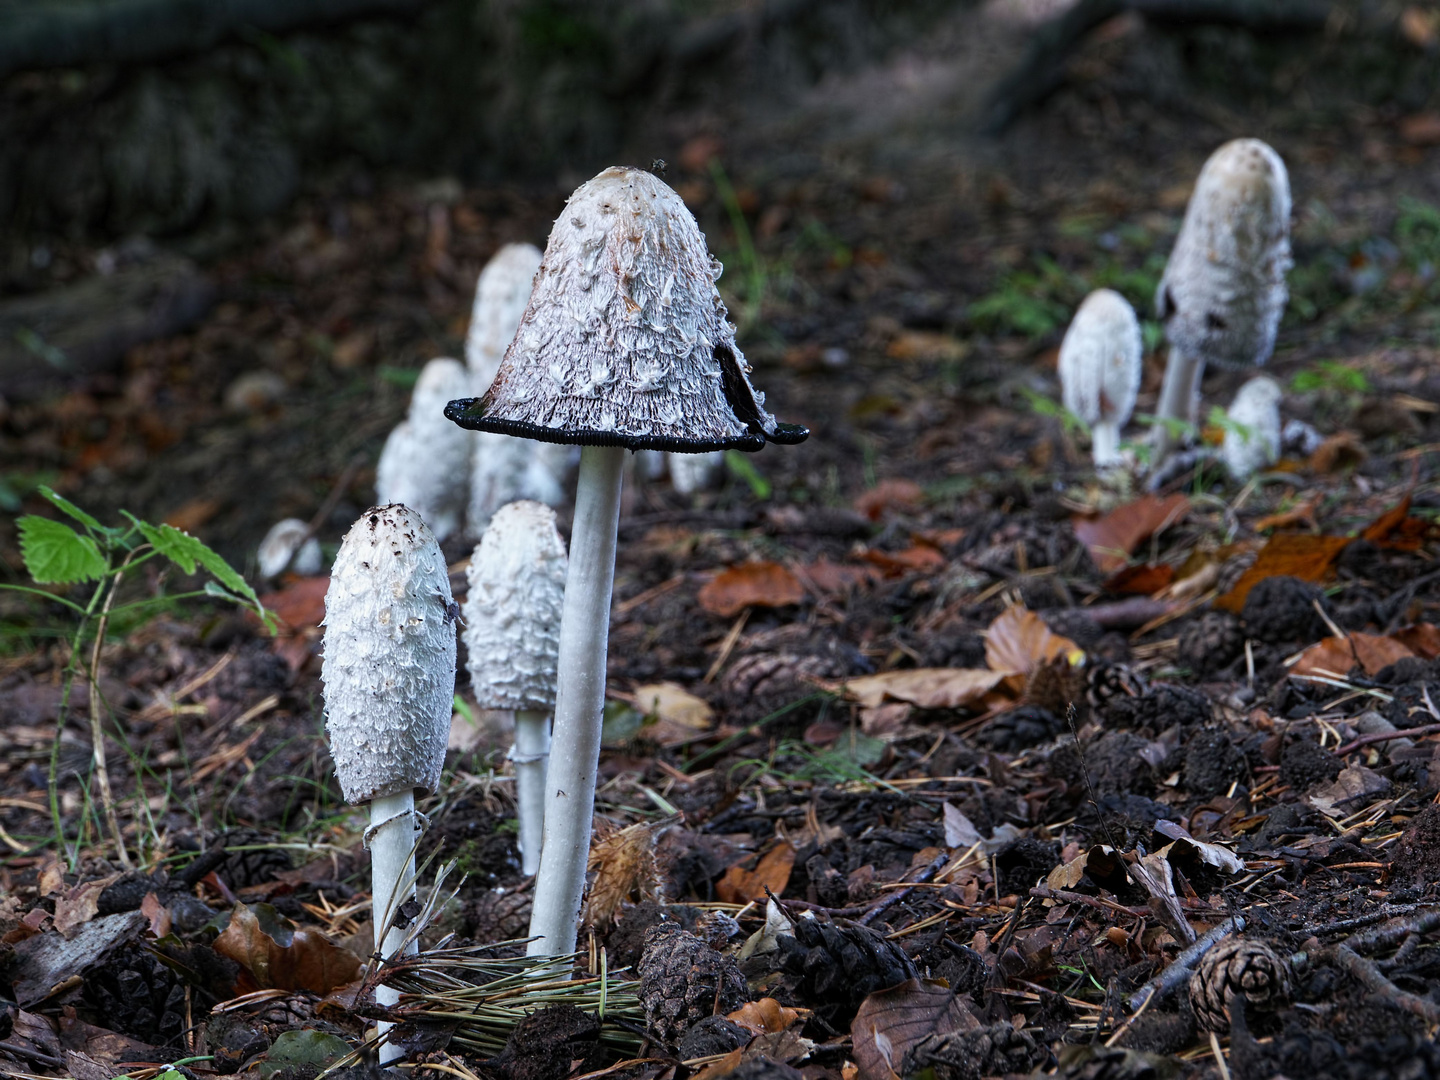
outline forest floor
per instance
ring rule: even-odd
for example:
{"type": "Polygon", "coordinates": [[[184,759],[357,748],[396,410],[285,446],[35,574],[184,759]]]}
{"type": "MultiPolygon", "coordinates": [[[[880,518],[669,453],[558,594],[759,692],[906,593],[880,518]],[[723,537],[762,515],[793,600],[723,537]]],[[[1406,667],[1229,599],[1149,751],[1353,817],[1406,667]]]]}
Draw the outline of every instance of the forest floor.
{"type": "MultiPolygon", "coordinates": [[[[1055,1070],[1066,1077],[1438,1075],[1439,714],[1430,687],[1440,680],[1440,356],[1440,197],[1434,115],[1197,97],[1182,106],[1129,90],[1144,75],[1122,27],[1083,53],[1067,88],[999,141],[963,134],[984,43],[954,35],[767,114],[715,108],[676,119],[635,157],[669,156],[669,173],[728,268],[721,285],[771,409],[814,432],[807,444],[730,457],[718,488],[683,498],[662,481],[631,480],[621,521],[592,897],[581,967],[611,977],[606,1024],[552,1010],[504,1049],[504,996],[458,1010],[455,986],[417,1002],[403,1039],[420,1075],[549,1080],[601,1071],[665,1079],[695,1071],[870,1080],[931,1069],[938,1080],[1055,1070]],[[1287,389],[1282,411],[1323,438],[1242,486],[1206,463],[1157,491],[1095,480],[1081,437],[1057,417],[1056,349],[1071,312],[1091,287],[1116,287],[1145,315],[1199,166],[1216,145],[1239,134],[1266,137],[1288,162],[1296,206],[1290,304],[1269,373],[1287,389]],[[1212,1041],[1202,989],[1150,981],[1188,970],[1182,950],[1199,935],[1244,923],[1231,974],[1254,992],[1212,1041]],[[627,975],[662,910],[710,943],[650,938],[649,1005],[664,983],[691,1020],[727,1000],[739,1028],[650,1025],[627,975]],[[779,948],[744,958],[741,998],[727,998],[725,958],[750,936],[779,948]]],[[[122,584],[95,678],[114,802],[132,870],[118,861],[93,773],[89,682],[65,692],[76,616],[56,600],[0,592],[0,988],[0,1072],[143,1079],[184,1058],[187,1073],[312,1077],[365,1030],[353,987],[372,940],[361,815],[342,803],[324,741],[319,651],[325,577],[285,579],[265,595],[281,630],[205,598],[123,610],[181,585],[149,564],[122,584]]],[[[503,242],[543,242],[566,191],[338,179],[206,266],[221,300],[193,332],[133,348],[120,374],[5,407],[0,493],[15,511],[53,516],[42,482],[110,525],[122,509],[193,532],[254,579],[254,546],[279,518],[317,514],[327,556],[374,496],[374,460],[426,359],[460,352],[477,272],[503,242]]],[[[458,862],[424,941],[452,932],[460,952],[427,957],[409,986],[437,990],[445,970],[479,983],[514,969],[479,946],[524,936],[530,899],[517,857],[505,723],[471,705],[462,654],[451,754],[421,854],[458,862]]],[[[1139,414],[1153,409],[1165,354],[1151,324],[1139,414]]],[[[1227,403],[1251,372],[1214,370],[1205,381],[1206,405],[1227,403]]],[[[6,581],[26,584],[13,517],[0,522],[6,581]]],[[[446,545],[458,599],[468,547],[446,545]]],[[[51,590],[84,606],[93,588],[51,590]]],[[[565,998],[590,1008],[593,982],[565,998]]]]}

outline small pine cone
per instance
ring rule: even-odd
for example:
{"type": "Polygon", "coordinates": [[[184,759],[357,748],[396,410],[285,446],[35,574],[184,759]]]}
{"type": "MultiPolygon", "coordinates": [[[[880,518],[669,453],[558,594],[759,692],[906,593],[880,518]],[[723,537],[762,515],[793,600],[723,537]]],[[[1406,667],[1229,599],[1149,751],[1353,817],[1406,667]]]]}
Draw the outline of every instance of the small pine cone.
{"type": "Polygon", "coordinates": [[[1227,937],[1205,954],[1190,979],[1189,994],[1196,1021],[1203,1029],[1220,1032],[1228,1031],[1230,1023],[1229,1004],[1236,994],[1244,994],[1247,1009],[1272,1010],[1288,1002],[1291,991],[1289,964],[1275,950],[1261,940],[1232,936],[1227,937]]]}
{"type": "Polygon", "coordinates": [[[534,897],[529,889],[497,889],[483,891],[476,900],[466,906],[465,916],[469,935],[479,942],[501,942],[527,938],[534,897]]]}
{"type": "Polygon", "coordinates": [[[866,995],[919,976],[916,966],[900,946],[869,927],[856,924],[838,924],[803,918],[794,921],[794,936],[780,935],[781,966],[786,972],[800,977],[797,989],[805,1005],[814,1008],[818,1016],[837,1030],[846,1030],[866,995]]]}
{"type": "Polygon", "coordinates": [[[672,922],[658,924],[646,931],[643,954],[637,969],[640,977],[640,998],[645,1011],[647,1031],[660,1043],[673,1049],[689,1027],[707,1016],[731,1013],[749,1000],[746,983],[733,959],[718,952],[699,938],[681,929],[672,922]]]}
{"type": "Polygon", "coordinates": [[[1086,686],[1086,677],[1083,669],[1074,665],[1063,655],[1048,662],[1037,664],[1028,677],[1025,688],[1025,701],[1048,711],[1057,716],[1064,716],[1069,706],[1074,704],[1083,710],[1085,705],[1084,695],[1086,686]]]}
{"type": "Polygon", "coordinates": [[[1125,664],[1102,661],[1086,665],[1086,700],[1094,710],[1103,710],[1118,698],[1140,698],[1146,693],[1147,687],[1142,677],[1125,664]]]}
{"type": "Polygon", "coordinates": [[[1018,1030],[1008,1021],[977,1029],[927,1035],[907,1052],[900,1075],[909,1076],[930,1069],[937,1080],[969,1080],[973,1078],[1030,1072],[1050,1060],[1049,1047],[1035,1038],[1028,1030],[1018,1030]]]}
{"type": "Polygon", "coordinates": [[[996,716],[975,736],[982,746],[1003,753],[1014,753],[1048,741],[1067,729],[1065,721],[1051,711],[1032,704],[1019,706],[996,716]]]}
{"type": "Polygon", "coordinates": [[[222,832],[216,840],[214,846],[226,848],[226,858],[216,869],[217,876],[234,891],[268,883],[274,879],[275,873],[292,869],[292,860],[289,852],[283,848],[263,846],[277,842],[274,838],[251,829],[236,829],[222,832]]]}
{"type": "Polygon", "coordinates": [[[148,951],[137,945],[128,945],[88,972],[82,998],[112,1029],[152,1044],[178,1046],[185,1026],[185,986],[180,977],[148,951]]]}
{"type": "Polygon", "coordinates": [[[1200,676],[1208,676],[1221,670],[1242,654],[1245,638],[1238,621],[1228,613],[1215,611],[1206,613],[1189,623],[1181,633],[1178,640],[1178,656],[1181,663],[1200,676]]]}

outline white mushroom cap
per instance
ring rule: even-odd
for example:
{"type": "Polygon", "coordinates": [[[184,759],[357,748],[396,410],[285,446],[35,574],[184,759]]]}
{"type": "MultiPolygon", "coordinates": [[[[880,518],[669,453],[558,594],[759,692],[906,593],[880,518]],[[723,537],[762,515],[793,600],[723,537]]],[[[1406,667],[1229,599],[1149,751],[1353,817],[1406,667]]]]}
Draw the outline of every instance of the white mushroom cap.
{"type": "Polygon", "coordinates": [[[672,484],[676,492],[687,495],[709,488],[714,484],[724,461],[724,451],[712,451],[702,454],[671,454],[669,465],[672,484]]]}
{"type": "Polygon", "coordinates": [[[721,273],[691,213],[673,190],[645,171],[614,166],[575,190],[554,227],[521,326],[488,392],[478,401],[453,401],[446,414],[462,426],[547,441],[696,452],[728,448],[758,450],[768,441],[799,442],[809,434],[805,429],[777,423],[753,387],[715,283],[721,273]]]}
{"type": "Polygon", "coordinates": [[[559,632],[568,562],[565,547],[556,527],[555,511],[533,500],[505,504],[494,516],[472,555],[467,575],[469,591],[463,609],[468,670],[477,703],[481,708],[538,711],[554,709],[559,632]]]}
{"type": "Polygon", "coordinates": [[[541,263],[541,252],[534,245],[524,243],[504,245],[487,264],[479,276],[465,348],[465,358],[472,377],[473,393],[482,395],[492,383],[506,350],[514,338],[530,296],[534,277],[541,263]]]}
{"type": "MultiPolygon", "coordinates": [[[[1116,434],[1130,418],[1141,378],[1143,345],[1140,324],[1129,302],[1118,293],[1107,288],[1093,291],[1080,306],[1065,335],[1059,354],[1059,370],[1065,407],[1093,427],[1108,424],[1116,434]]],[[[1101,461],[1100,438],[1096,437],[1096,464],[1108,463],[1101,461]]]]}
{"type": "Polygon", "coordinates": [[[289,562],[293,572],[302,576],[317,574],[321,570],[322,555],[319,543],[314,537],[307,537],[308,523],[295,518],[288,518],[279,522],[269,530],[259,546],[257,554],[258,569],[261,577],[269,579],[278,576],[289,562]],[[303,545],[291,564],[291,554],[303,540],[303,545]]]}
{"type": "Polygon", "coordinates": [[[1222,457],[1233,478],[1242,481],[1278,460],[1281,440],[1281,424],[1279,408],[1283,393],[1278,383],[1269,377],[1261,376],[1250,380],[1241,388],[1227,412],[1230,423],[1225,431],[1221,452],[1222,457]]]}
{"type": "Polygon", "coordinates": [[[1287,171],[1279,155],[1263,141],[1247,138],[1224,143],[1205,163],[1190,199],[1180,233],[1157,291],[1156,306],[1170,342],[1185,353],[1205,361],[1233,365],[1264,364],[1273,349],[1278,325],[1288,297],[1284,276],[1292,264],[1289,241],[1290,195],[1287,171]]]}
{"type": "Polygon", "coordinates": [[[448,400],[467,393],[471,382],[465,367],[454,359],[440,358],[426,363],[414,388],[406,420],[392,430],[381,453],[376,475],[377,497],[380,504],[404,503],[422,516],[440,542],[457,530],[463,518],[468,492],[471,439],[445,419],[444,410],[448,400]]]}
{"type": "Polygon", "coordinates": [[[336,770],[346,801],[355,804],[420,788],[434,792],[439,783],[451,721],[455,679],[456,635],[447,567],[431,531],[416,512],[399,504],[368,509],[344,537],[334,564],[327,594],[322,670],[327,730],[336,770]]]}

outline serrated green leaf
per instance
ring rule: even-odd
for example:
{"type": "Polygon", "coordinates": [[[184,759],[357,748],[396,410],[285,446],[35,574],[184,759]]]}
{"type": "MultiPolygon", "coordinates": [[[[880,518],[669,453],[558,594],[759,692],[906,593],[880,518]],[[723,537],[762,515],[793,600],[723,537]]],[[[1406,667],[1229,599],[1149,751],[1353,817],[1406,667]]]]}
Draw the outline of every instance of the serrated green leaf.
{"type": "Polygon", "coordinates": [[[205,569],[222,585],[259,611],[263,609],[253,588],[216,552],[197,538],[167,524],[153,525],[126,513],[145,538],[154,548],[187,574],[195,574],[197,564],[205,569]]]}
{"type": "Polygon", "coordinates": [[[21,551],[27,570],[38,584],[66,584],[103,578],[108,569],[108,564],[93,539],[79,534],[71,527],[61,522],[33,515],[28,515],[17,520],[21,551]]]}
{"type": "Polygon", "coordinates": [[[93,531],[101,533],[108,533],[113,531],[101,525],[98,520],[45,485],[40,485],[37,489],[38,493],[59,510],[93,531]]]}

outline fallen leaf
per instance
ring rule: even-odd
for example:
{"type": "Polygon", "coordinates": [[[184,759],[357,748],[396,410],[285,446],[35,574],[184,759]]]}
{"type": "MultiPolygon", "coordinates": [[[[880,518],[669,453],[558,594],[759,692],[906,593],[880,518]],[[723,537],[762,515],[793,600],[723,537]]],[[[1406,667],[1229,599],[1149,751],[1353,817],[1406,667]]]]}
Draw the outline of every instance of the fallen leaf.
{"type": "Polygon", "coordinates": [[[260,602],[293,632],[319,626],[325,615],[325,598],[329,584],[329,576],[298,578],[277,591],[260,596],[260,602]]]}
{"type": "Polygon", "coordinates": [[[982,1025],[953,989],[938,982],[909,979],[899,985],[870,994],[862,1003],[851,1025],[852,1055],[858,1067],[859,1080],[896,1080],[906,1053],[930,1034],[978,1030],[982,1025]]]}
{"type": "Polygon", "coordinates": [[[1005,673],[979,669],[921,668],[895,671],[852,679],[842,684],[845,696],[867,707],[874,707],[889,699],[928,709],[971,707],[980,703],[1003,679],[1005,673]]]}
{"type": "Polygon", "coordinates": [[[712,614],[729,617],[750,606],[777,607],[800,603],[804,598],[804,590],[798,577],[786,567],[774,562],[753,562],[730,568],[720,572],[700,589],[697,599],[703,609],[712,614]]]}
{"type": "Polygon", "coordinates": [[[810,1012],[781,1005],[778,1001],[768,996],[755,1001],[749,1002],[734,1012],[728,1014],[726,1018],[755,1034],[776,1033],[784,1031],[807,1018],[810,1012]]]}
{"type": "Polygon", "coordinates": [[[1167,564],[1138,564],[1124,567],[1105,581],[1103,588],[1108,592],[1119,595],[1152,595],[1171,585],[1175,579],[1176,573],[1175,568],[1167,564]]]}
{"type": "Polygon", "coordinates": [[[913,509],[924,501],[924,491],[916,482],[902,479],[886,479],[857,497],[853,503],[854,509],[871,520],[879,520],[888,511],[895,509],[913,509]]]}
{"type": "Polygon", "coordinates": [[[1410,515],[1411,497],[1408,493],[1401,502],[1379,517],[1359,535],[1381,549],[1405,551],[1418,551],[1426,541],[1435,538],[1440,531],[1434,522],[1410,515]]]}
{"type": "Polygon", "coordinates": [[[766,899],[766,887],[777,896],[782,895],[790,877],[797,852],[789,843],[781,842],[772,847],[760,860],[753,870],[746,870],[739,863],[730,867],[716,885],[716,895],[722,902],[743,904],[766,899]]]}
{"type": "Polygon", "coordinates": [[[878,568],[871,566],[866,567],[837,564],[822,556],[816,563],[796,565],[793,569],[808,591],[820,598],[847,594],[857,588],[869,585],[883,576],[878,568]]]}
{"type": "Polygon", "coordinates": [[[164,523],[185,532],[194,533],[207,522],[221,509],[223,504],[220,500],[208,498],[195,498],[183,504],[164,518],[164,523]]]}
{"type": "Polygon", "coordinates": [[[1342,770],[1335,780],[1312,791],[1306,800],[1328,817],[1339,818],[1350,812],[1344,808],[1358,799],[1378,796],[1390,791],[1392,784],[1387,778],[1363,766],[1351,765],[1342,770]]]}
{"type": "Polygon", "coordinates": [[[946,562],[944,555],[934,547],[922,543],[899,551],[890,552],[871,549],[865,552],[864,558],[878,567],[888,576],[896,576],[911,572],[922,572],[935,570],[944,566],[946,562]]]}
{"type": "Polygon", "coordinates": [[[1040,664],[1059,658],[1069,658],[1078,652],[1078,647],[1072,640],[1054,633],[1037,614],[1021,606],[1017,605],[1008,608],[990,624],[984,633],[986,661],[991,670],[1009,675],[1027,675],[1040,664]]]}
{"type": "Polygon", "coordinates": [[[1340,553],[1352,540],[1347,537],[1290,533],[1280,533],[1271,536],[1260,552],[1254,564],[1240,577],[1231,590],[1216,599],[1213,607],[1239,614],[1251,588],[1260,581],[1274,576],[1292,576],[1308,582],[1321,582],[1329,576],[1340,553]]]}
{"type": "Polygon", "coordinates": [[[157,940],[166,936],[172,931],[172,920],[170,912],[159,899],[157,893],[149,892],[143,899],[140,908],[141,913],[146,917],[149,923],[148,932],[157,940]]]}
{"type": "Polygon", "coordinates": [[[1172,852],[1189,852],[1206,865],[1231,874],[1243,873],[1246,868],[1244,862],[1227,848],[1217,844],[1197,840],[1183,826],[1162,818],[1155,823],[1155,831],[1168,838],[1173,842],[1156,851],[1157,856],[1169,858],[1172,852]]]}
{"type": "Polygon", "coordinates": [[[1314,472],[1329,475],[1352,469],[1365,461],[1369,455],[1358,436],[1350,432],[1340,432],[1325,439],[1310,455],[1307,466],[1314,472]]]}
{"type": "Polygon", "coordinates": [[[1254,528],[1257,533],[1287,528],[1297,525],[1305,525],[1313,531],[1318,531],[1319,526],[1315,516],[1320,502],[1318,497],[1300,503],[1288,510],[1263,517],[1255,522],[1254,528]]]}
{"type": "Polygon", "coordinates": [[[237,902],[226,929],[214,940],[213,949],[238,963],[245,969],[240,981],[241,993],[262,989],[304,990],[323,995],[354,978],[361,962],[351,953],[335,945],[318,930],[297,926],[267,904],[246,905],[237,902]]]}
{"type": "Polygon", "coordinates": [[[56,900],[54,918],[54,929],[67,939],[73,938],[78,928],[98,914],[98,903],[101,892],[118,878],[120,874],[112,874],[100,879],[93,880],[74,887],[56,900]]]}
{"type": "Polygon", "coordinates": [[[966,815],[951,803],[947,801],[943,807],[943,819],[946,846],[953,849],[967,849],[982,842],[983,838],[974,824],[966,815]]]}
{"type": "Polygon", "coordinates": [[[1164,499],[1148,494],[1142,498],[1120,506],[1099,518],[1079,517],[1074,518],[1075,533],[1088,550],[1096,566],[1103,573],[1112,573],[1124,566],[1138,546],[1163,529],[1179,521],[1188,511],[1191,502],[1184,494],[1174,494],[1164,499]]]}
{"type": "Polygon", "coordinates": [[[1326,675],[1344,677],[1357,664],[1368,675],[1374,675],[1387,666],[1402,658],[1416,655],[1408,646],[1391,637],[1354,631],[1344,637],[1328,637],[1304,650],[1291,669],[1291,675],[1326,675]]]}
{"type": "Polygon", "coordinates": [[[1417,656],[1423,659],[1433,659],[1440,656],[1440,627],[1429,623],[1423,623],[1401,628],[1390,635],[1391,639],[1407,647],[1417,656]]]}
{"type": "Polygon", "coordinates": [[[634,705],[647,719],[641,734],[661,746],[670,747],[689,741],[710,728],[715,712],[707,702],[672,681],[638,686],[634,692],[634,705]]]}

